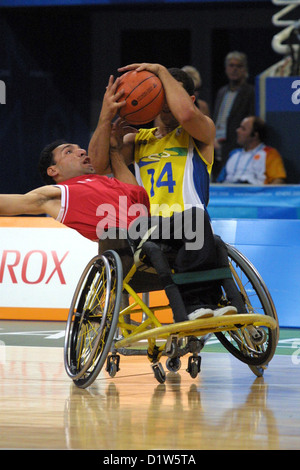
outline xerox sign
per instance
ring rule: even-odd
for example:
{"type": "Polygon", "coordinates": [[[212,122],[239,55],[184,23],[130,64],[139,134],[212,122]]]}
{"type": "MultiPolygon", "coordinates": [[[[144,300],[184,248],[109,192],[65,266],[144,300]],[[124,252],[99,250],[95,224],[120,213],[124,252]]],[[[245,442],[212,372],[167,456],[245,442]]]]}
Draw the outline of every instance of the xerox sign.
{"type": "Polygon", "coordinates": [[[0,227],[0,237],[1,241],[0,256],[0,312],[2,307],[63,308],[69,307],[73,293],[82,271],[89,260],[97,254],[97,244],[83,238],[73,230],[66,228],[60,228],[0,227]]]}

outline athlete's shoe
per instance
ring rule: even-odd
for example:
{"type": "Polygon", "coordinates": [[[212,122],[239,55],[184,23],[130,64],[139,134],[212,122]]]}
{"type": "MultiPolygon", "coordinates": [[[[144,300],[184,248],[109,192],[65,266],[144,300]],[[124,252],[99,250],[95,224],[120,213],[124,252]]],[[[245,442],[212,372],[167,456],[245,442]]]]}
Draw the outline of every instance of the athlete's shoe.
{"type": "Polygon", "coordinates": [[[215,310],[214,311],[214,316],[217,317],[225,315],[232,315],[237,314],[237,310],[235,307],[231,306],[227,306],[225,307],[219,308],[215,310]]]}
{"type": "Polygon", "coordinates": [[[222,307],[215,310],[214,310],[207,308],[201,308],[196,310],[188,315],[188,319],[191,320],[195,320],[200,318],[204,318],[217,317],[225,315],[232,315],[237,313],[237,309],[236,308],[231,306],[226,306],[228,307],[222,307]]]}
{"type": "Polygon", "coordinates": [[[212,309],[206,308],[200,308],[198,309],[197,309],[193,312],[189,314],[188,315],[188,319],[191,320],[195,320],[201,318],[207,318],[212,317],[214,316],[214,312],[212,309]]]}

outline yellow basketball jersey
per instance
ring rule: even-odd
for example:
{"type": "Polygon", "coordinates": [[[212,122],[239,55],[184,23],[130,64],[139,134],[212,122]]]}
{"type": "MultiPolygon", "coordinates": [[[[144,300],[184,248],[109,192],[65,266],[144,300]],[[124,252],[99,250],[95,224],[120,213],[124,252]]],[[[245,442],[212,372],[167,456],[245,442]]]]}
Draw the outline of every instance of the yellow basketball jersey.
{"type": "Polygon", "coordinates": [[[140,129],[135,139],[135,173],[139,184],[143,185],[149,195],[152,215],[162,215],[168,217],[174,212],[180,212],[192,206],[207,206],[209,197],[209,180],[212,165],[205,161],[198,149],[193,138],[180,126],[162,138],[156,138],[154,134],[155,129],[140,129]]]}

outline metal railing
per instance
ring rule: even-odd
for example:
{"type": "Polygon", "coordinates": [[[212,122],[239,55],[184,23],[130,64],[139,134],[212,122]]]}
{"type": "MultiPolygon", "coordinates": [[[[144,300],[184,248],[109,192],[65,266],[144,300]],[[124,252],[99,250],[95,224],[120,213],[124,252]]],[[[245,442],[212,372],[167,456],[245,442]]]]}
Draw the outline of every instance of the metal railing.
{"type": "Polygon", "coordinates": [[[272,49],[279,54],[286,56],[290,56],[292,59],[292,75],[296,75],[299,74],[300,68],[300,0],[272,0],[272,4],[283,7],[280,11],[273,15],[272,20],[273,25],[280,27],[284,27],[284,29],[274,36],[272,42],[272,49]],[[287,18],[291,13],[293,18],[287,18]]]}

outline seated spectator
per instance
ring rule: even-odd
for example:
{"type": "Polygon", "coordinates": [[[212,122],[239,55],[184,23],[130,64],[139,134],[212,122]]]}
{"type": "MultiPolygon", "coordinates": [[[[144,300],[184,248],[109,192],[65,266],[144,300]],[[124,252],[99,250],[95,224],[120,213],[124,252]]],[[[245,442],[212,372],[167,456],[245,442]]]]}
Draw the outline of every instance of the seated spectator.
{"type": "Polygon", "coordinates": [[[275,148],[268,146],[264,143],[266,136],[266,124],[260,117],[250,116],[243,119],[237,131],[237,141],[241,148],[234,149],[230,154],[227,163],[223,168],[216,182],[225,183],[246,183],[254,185],[275,184],[284,184],[286,180],[286,173],[281,155],[275,148]]]}

